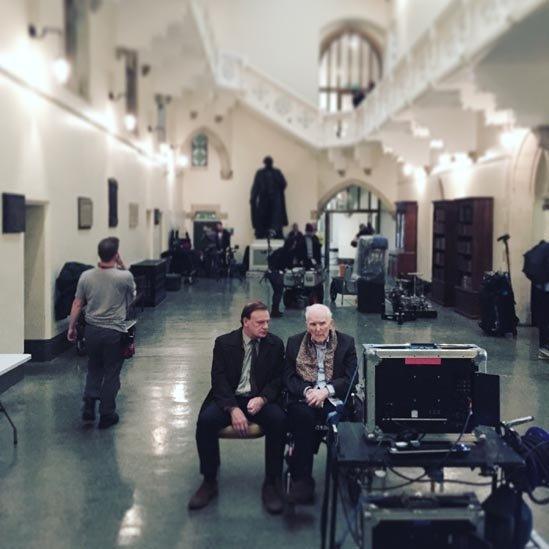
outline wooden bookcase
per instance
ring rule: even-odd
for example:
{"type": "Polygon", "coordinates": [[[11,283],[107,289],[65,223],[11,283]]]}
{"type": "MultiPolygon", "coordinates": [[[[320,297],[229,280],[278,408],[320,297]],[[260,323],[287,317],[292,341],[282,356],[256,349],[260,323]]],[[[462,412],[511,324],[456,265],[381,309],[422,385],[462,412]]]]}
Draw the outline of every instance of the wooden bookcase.
{"type": "Polygon", "coordinates": [[[432,264],[432,290],[431,297],[433,301],[445,306],[453,306],[455,302],[455,288],[457,284],[457,272],[456,268],[457,258],[456,253],[457,243],[456,236],[457,206],[454,201],[442,200],[433,202],[434,209],[433,216],[433,241],[432,264]]]}
{"type": "Polygon", "coordinates": [[[456,232],[456,275],[455,298],[455,310],[460,313],[471,318],[478,318],[480,313],[479,291],[484,272],[492,270],[493,218],[493,199],[484,197],[455,200],[457,213],[456,232]]]}
{"type": "Polygon", "coordinates": [[[418,206],[417,202],[409,201],[396,202],[396,236],[395,249],[389,255],[389,274],[395,278],[402,274],[416,272],[417,268],[417,218],[418,206]]]}

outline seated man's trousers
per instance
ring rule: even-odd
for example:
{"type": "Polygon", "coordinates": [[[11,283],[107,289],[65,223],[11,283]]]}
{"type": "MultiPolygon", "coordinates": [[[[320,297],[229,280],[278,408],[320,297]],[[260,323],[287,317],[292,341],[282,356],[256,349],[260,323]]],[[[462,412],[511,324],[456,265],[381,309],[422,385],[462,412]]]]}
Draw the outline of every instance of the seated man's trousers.
{"type": "MultiPolygon", "coordinates": [[[[268,403],[255,415],[250,415],[246,408],[250,397],[237,397],[238,405],[249,421],[261,426],[265,434],[265,478],[270,481],[275,481],[281,478],[282,472],[283,456],[287,429],[286,414],[278,404],[268,403]]],[[[231,424],[230,413],[220,408],[214,401],[203,407],[199,414],[196,433],[196,439],[200,462],[200,472],[206,479],[215,479],[220,463],[219,439],[218,435],[219,431],[231,424]]]]}
{"type": "Polygon", "coordinates": [[[318,425],[324,425],[329,413],[335,411],[335,407],[327,400],[325,399],[323,409],[310,407],[305,401],[293,402],[288,405],[288,423],[290,432],[293,434],[294,442],[294,446],[292,456],[290,463],[290,471],[293,480],[300,480],[312,478],[312,474],[314,454],[322,437],[322,433],[314,428],[318,425]]]}

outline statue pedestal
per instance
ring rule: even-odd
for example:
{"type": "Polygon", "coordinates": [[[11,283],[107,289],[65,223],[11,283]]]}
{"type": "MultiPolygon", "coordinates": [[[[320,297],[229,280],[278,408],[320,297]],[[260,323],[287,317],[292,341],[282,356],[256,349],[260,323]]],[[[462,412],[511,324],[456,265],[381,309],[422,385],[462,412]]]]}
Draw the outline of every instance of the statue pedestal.
{"type": "MultiPolygon", "coordinates": [[[[267,270],[268,265],[267,261],[268,253],[268,244],[267,239],[256,239],[250,246],[250,270],[258,270],[263,271],[267,270]]],[[[270,239],[271,251],[279,248],[284,245],[284,239],[270,239]]]]}

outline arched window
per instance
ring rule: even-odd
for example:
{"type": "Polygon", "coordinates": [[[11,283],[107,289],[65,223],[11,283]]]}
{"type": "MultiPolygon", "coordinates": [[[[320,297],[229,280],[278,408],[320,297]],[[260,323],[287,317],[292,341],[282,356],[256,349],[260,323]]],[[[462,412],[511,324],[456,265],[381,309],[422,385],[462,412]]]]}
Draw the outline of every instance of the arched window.
{"type": "Polygon", "coordinates": [[[202,133],[199,133],[192,138],[191,145],[191,163],[192,167],[208,167],[208,136],[202,133]]]}
{"type": "Polygon", "coordinates": [[[319,74],[319,105],[321,109],[330,112],[349,110],[357,106],[374,87],[381,77],[382,71],[382,63],[380,49],[366,33],[358,29],[350,27],[346,27],[329,35],[321,44],[319,74]]]}

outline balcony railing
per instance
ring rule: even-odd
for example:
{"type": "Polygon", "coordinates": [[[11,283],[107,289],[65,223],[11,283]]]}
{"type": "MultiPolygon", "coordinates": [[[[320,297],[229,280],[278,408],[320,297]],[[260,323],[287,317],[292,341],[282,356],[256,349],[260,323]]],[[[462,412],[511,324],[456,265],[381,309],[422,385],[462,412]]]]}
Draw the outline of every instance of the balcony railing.
{"type": "Polygon", "coordinates": [[[397,63],[355,111],[327,114],[283,85],[245,62],[241,56],[216,50],[204,8],[192,0],[191,5],[203,38],[218,86],[235,91],[244,103],[315,148],[328,148],[354,145],[369,138],[402,109],[412,104],[420,96],[462,66],[471,62],[486,50],[514,24],[549,0],[454,0],[403,58],[397,63]]]}

